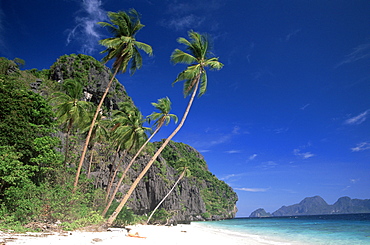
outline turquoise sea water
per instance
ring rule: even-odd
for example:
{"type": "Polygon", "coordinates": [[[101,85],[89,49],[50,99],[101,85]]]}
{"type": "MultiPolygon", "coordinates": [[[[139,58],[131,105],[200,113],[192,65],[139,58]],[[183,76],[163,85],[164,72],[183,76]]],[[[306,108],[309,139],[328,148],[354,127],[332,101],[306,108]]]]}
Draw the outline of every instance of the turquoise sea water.
{"type": "Polygon", "coordinates": [[[266,244],[301,244],[324,245],[370,245],[370,214],[347,214],[345,215],[330,215],[308,216],[277,217],[271,218],[238,218],[229,220],[206,222],[198,222],[203,226],[221,231],[230,235],[241,237],[245,237],[247,241],[252,235],[254,239],[266,244]]]}

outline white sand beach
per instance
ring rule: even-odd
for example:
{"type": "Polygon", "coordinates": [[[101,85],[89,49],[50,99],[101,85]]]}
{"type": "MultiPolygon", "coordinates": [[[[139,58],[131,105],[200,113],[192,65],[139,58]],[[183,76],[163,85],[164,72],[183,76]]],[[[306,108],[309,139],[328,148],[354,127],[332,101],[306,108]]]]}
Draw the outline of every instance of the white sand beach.
{"type": "Polygon", "coordinates": [[[252,245],[273,244],[275,243],[266,243],[266,241],[258,241],[258,237],[253,235],[246,237],[233,236],[214,230],[205,227],[196,223],[190,225],[164,226],[143,225],[131,226],[130,234],[138,233],[138,235],[145,238],[130,237],[125,229],[112,229],[112,231],[98,232],[84,232],[76,231],[63,233],[53,233],[49,236],[42,233],[13,234],[0,232],[0,245],[17,245],[21,244],[34,245],[81,245],[85,244],[112,245],[126,244],[133,245],[151,245],[155,244],[168,245],[186,245],[209,244],[216,245],[218,244],[243,245],[247,244],[252,245]]]}

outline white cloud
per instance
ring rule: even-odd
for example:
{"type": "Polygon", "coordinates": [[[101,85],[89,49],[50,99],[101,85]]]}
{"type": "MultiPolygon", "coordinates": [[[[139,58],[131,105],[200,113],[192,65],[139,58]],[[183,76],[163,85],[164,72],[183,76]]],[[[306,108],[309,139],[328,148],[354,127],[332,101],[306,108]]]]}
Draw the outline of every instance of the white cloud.
{"type": "Polygon", "coordinates": [[[345,59],[336,66],[336,68],[337,68],[342,65],[351,63],[355,62],[359,60],[365,59],[370,57],[370,43],[366,43],[358,46],[354,49],[354,51],[347,55],[345,59]]]}
{"type": "Polygon", "coordinates": [[[248,159],[249,161],[250,159],[250,161],[255,159],[257,156],[257,154],[255,154],[251,155],[248,159]]]}
{"type": "Polygon", "coordinates": [[[289,41],[291,37],[296,35],[302,30],[298,29],[296,30],[295,30],[291,32],[287,35],[286,34],[285,41],[288,42],[289,41]]]}
{"type": "Polygon", "coordinates": [[[225,3],[221,0],[209,0],[207,1],[199,1],[188,3],[187,2],[181,3],[175,1],[169,5],[166,11],[167,17],[161,21],[161,25],[177,30],[187,30],[196,28],[200,26],[208,23],[212,23],[211,27],[216,29],[218,25],[217,20],[213,13],[217,10],[221,8],[225,3]],[[214,21],[210,21],[211,18],[214,21]]]}
{"type": "Polygon", "coordinates": [[[102,4],[102,0],[83,0],[81,4],[81,10],[80,12],[86,15],[82,17],[79,16],[75,18],[76,25],[72,30],[68,30],[67,45],[75,40],[81,44],[81,50],[78,52],[89,54],[91,54],[96,51],[96,47],[98,46],[98,41],[102,38],[97,28],[98,28],[97,22],[103,21],[107,21],[106,11],[101,8],[102,4]]]}
{"type": "Polygon", "coordinates": [[[234,126],[234,127],[232,131],[233,134],[239,134],[240,128],[239,126],[234,126]]]}
{"type": "Polygon", "coordinates": [[[269,190],[271,188],[235,188],[233,189],[243,191],[250,192],[265,192],[269,190]]]}
{"type": "Polygon", "coordinates": [[[225,151],[226,153],[231,154],[239,153],[242,151],[238,150],[228,150],[230,151],[225,151]]]}
{"type": "Polygon", "coordinates": [[[290,129],[288,128],[279,128],[272,130],[277,134],[283,133],[288,131],[290,129]]]}
{"type": "Polygon", "coordinates": [[[192,14],[191,14],[189,15],[188,15],[171,19],[168,23],[168,26],[177,30],[191,29],[196,28],[202,24],[205,20],[204,18],[198,17],[192,14]]]}
{"type": "Polygon", "coordinates": [[[300,108],[302,110],[304,110],[309,106],[311,105],[309,103],[300,108]]]}
{"type": "Polygon", "coordinates": [[[370,110],[367,110],[363,112],[358,115],[348,119],[344,122],[345,124],[354,125],[358,125],[364,122],[367,118],[367,116],[370,110]]]}
{"type": "Polygon", "coordinates": [[[264,170],[275,168],[275,167],[279,165],[276,162],[272,161],[269,161],[261,163],[259,166],[256,167],[261,168],[264,170]]]}
{"type": "Polygon", "coordinates": [[[304,159],[307,159],[312,157],[316,155],[310,152],[301,152],[300,149],[294,149],[293,152],[293,154],[304,159]]]}
{"type": "Polygon", "coordinates": [[[226,177],[221,177],[220,179],[224,181],[235,178],[240,177],[245,175],[245,173],[238,173],[236,174],[231,174],[224,176],[226,177]]]}
{"type": "Polygon", "coordinates": [[[221,137],[220,137],[216,140],[211,141],[210,144],[210,145],[214,146],[212,145],[216,145],[224,143],[229,141],[231,137],[231,135],[225,135],[221,137]]]}
{"type": "Polygon", "coordinates": [[[197,150],[201,153],[211,152],[209,151],[211,150],[205,150],[207,149],[203,150],[197,150]]]}
{"type": "Polygon", "coordinates": [[[354,184],[355,183],[359,181],[360,181],[359,177],[358,179],[350,179],[350,182],[354,184]]]}
{"type": "Polygon", "coordinates": [[[369,150],[370,148],[370,143],[368,142],[360,142],[362,143],[358,143],[356,147],[350,149],[354,152],[362,151],[367,150],[369,150]]]}

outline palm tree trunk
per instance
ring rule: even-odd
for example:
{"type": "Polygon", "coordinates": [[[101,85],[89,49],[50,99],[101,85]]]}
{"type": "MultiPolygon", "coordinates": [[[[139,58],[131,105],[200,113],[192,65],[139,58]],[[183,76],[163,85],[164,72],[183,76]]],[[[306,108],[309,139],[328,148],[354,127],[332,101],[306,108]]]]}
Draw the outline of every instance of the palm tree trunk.
{"type": "MultiPolygon", "coordinates": [[[[114,181],[114,179],[117,173],[118,169],[118,163],[117,166],[114,172],[112,177],[111,177],[109,182],[108,185],[106,192],[107,192],[106,194],[105,201],[109,200],[108,199],[111,187],[114,181]]],[[[114,166],[114,162],[115,162],[118,155],[118,153],[120,149],[120,145],[119,145],[115,154],[114,158],[112,162],[113,162],[113,166],[114,166]]],[[[124,154],[125,156],[126,154],[126,150],[124,154]]]]}
{"type": "Polygon", "coordinates": [[[93,149],[92,147],[91,152],[89,163],[87,175],[88,180],[90,178],[91,168],[93,157],[93,149]]]}
{"type": "Polygon", "coordinates": [[[112,203],[121,184],[128,171],[136,159],[148,143],[160,129],[162,127],[160,126],[159,126],[141,147],[136,154],[131,160],[130,162],[124,171],[109,201],[107,205],[103,211],[102,214],[103,218],[104,217],[112,203]]]}
{"type": "Polygon", "coordinates": [[[86,138],[85,145],[84,145],[82,153],[78,167],[75,178],[74,187],[72,192],[74,193],[77,189],[77,188],[79,177],[85,156],[87,151],[88,145],[89,144],[93,129],[95,125],[96,120],[100,112],[100,110],[105,99],[108,93],[112,83],[115,78],[115,77],[118,72],[119,68],[117,67],[111,79],[108,84],[106,89],[99,103],[92,121],[88,134],[86,138]]]}
{"type": "Polygon", "coordinates": [[[113,213],[109,218],[107,222],[107,226],[113,225],[112,224],[126,203],[138,184],[141,179],[142,179],[159,155],[167,145],[170,141],[178,132],[182,127],[185,121],[190,110],[191,106],[193,102],[199,85],[199,81],[200,75],[196,78],[197,82],[187,107],[182,118],[180,123],[179,124],[176,128],[157,151],[133,183],[121,202],[113,213]]]}
{"type": "Polygon", "coordinates": [[[155,212],[160,206],[164,201],[172,192],[175,188],[178,183],[183,177],[185,175],[186,169],[181,173],[181,174],[171,189],[166,195],[159,203],[152,212],[147,221],[147,225],[155,212]]]}
{"type": "Polygon", "coordinates": [[[69,119],[68,126],[66,134],[65,152],[65,156],[64,163],[66,169],[67,167],[67,160],[68,156],[69,142],[70,133],[72,126],[72,119],[69,119]]]}

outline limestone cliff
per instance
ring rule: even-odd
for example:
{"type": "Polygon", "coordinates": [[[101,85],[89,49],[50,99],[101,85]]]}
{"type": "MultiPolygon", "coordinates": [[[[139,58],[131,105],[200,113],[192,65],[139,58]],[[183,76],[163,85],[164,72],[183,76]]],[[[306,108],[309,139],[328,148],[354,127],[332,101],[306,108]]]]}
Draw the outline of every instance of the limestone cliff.
{"type": "MultiPolygon", "coordinates": [[[[192,176],[183,178],[174,191],[161,206],[170,213],[172,222],[199,220],[215,220],[235,217],[237,196],[235,192],[225,183],[219,180],[210,172],[201,154],[190,146],[180,143],[171,142],[165,149],[140,183],[133,194],[128,205],[136,214],[144,215],[152,211],[169,190],[178,178],[178,174],[174,168],[177,161],[181,158],[186,158],[191,164],[192,176]]],[[[59,83],[67,79],[79,79],[84,85],[85,99],[97,103],[102,95],[111,76],[110,70],[91,57],[84,55],[66,55],[59,58],[56,63],[51,66],[49,73],[49,78],[59,83]]],[[[97,188],[106,188],[112,172],[116,167],[118,163],[125,167],[132,156],[124,156],[120,153],[114,163],[114,152],[104,153],[104,144],[98,144],[95,148],[97,156],[92,167],[91,175],[97,188]],[[102,156],[108,154],[108,158],[102,156]]],[[[128,177],[120,188],[121,195],[117,195],[117,201],[127,190],[132,182],[144,167],[151,157],[153,152],[160,146],[160,141],[151,145],[151,149],[139,157],[129,172],[128,177]]],[[[117,109],[118,102],[127,101],[132,102],[122,85],[117,80],[111,88],[104,104],[108,112],[117,109]]],[[[81,142],[75,145],[76,155],[80,152],[81,142]]],[[[88,160],[83,165],[85,173],[88,168],[88,160]]],[[[58,135],[63,139],[63,134],[58,135]]],[[[114,185],[118,180],[117,176],[114,185]]]]}

